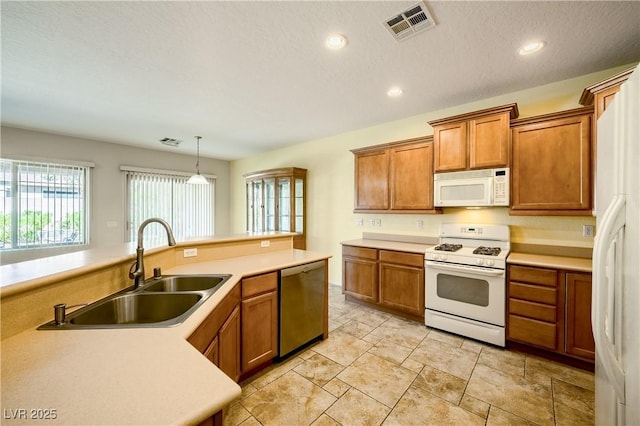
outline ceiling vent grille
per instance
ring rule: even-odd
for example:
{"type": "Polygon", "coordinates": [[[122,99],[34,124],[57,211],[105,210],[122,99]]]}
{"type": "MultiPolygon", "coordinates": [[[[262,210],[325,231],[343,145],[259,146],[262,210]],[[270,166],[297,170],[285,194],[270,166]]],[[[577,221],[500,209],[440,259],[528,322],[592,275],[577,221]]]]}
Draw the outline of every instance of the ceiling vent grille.
{"type": "Polygon", "coordinates": [[[413,36],[420,32],[427,30],[436,26],[436,24],[429,12],[424,3],[418,3],[407,10],[386,20],[384,24],[395,39],[400,41],[413,36]]]}
{"type": "Polygon", "coordinates": [[[169,146],[177,147],[183,141],[172,138],[171,138],[166,137],[159,140],[162,144],[169,146]]]}

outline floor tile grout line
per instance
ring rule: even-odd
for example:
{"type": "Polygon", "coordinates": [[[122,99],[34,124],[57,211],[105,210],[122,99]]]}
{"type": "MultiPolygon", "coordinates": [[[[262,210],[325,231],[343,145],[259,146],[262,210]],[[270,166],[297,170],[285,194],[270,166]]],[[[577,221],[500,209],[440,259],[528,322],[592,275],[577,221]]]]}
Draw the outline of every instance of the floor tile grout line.
{"type": "MultiPolygon", "coordinates": [[[[355,358],[346,366],[345,366],[318,352],[314,352],[330,360],[344,368],[332,378],[340,380],[337,376],[350,367],[358,368],[353,365],[366,354],[377,357],[415,375],[409,385],[391,407],[365,392],[345,382],[348,386],[347,390],[339,396],[334,395],[320,386],[303,376],[295,369],[309,360],[312,356],[305,359],[300,358],[300,363],[279,376],[270,383],[276,380],[291,371],[295,373],[336,398],[329,406],[312,421],[317,421],[324,413],[331,419],[338,422],[326,412],[332,407],[353,389],[381,404],[389,410],[382,422],[386,421],[402,399],[406,396],[407,392],[415,385],[418,378],[428,364],[424,364],[411,358],[430,336],[432,329],[427,328],[427,332],[413,348],[399,344],[379,335],[373,333],[385,324],[397,318],[392,315],[387,317],[375,327],[368,323],[359,321],[353,318],[358,318],[357,314],[347,312],[338,316],[333,320],[339,320],[344,319],[346,322],[336,327],[331,333],[338,332],[369,344],[369,348],[355,358]],[[399,362],[394,359],[381,356],[371,352],[383,339],[400,347],[410,350],[409,354],[399,362]],[[339,329],[351,322],[360,323],[373,328],[366,334],[361,337],[339,329]],[[402,365],[411,359],[417,365],[421,366],[420,370],[416,372],[414,369],[410,369],[402,365]],[[376,344],[364,339],[368,336],[372,336],[379,340],[376,344]]],[[[469,376],[464,382],[464,388],[458,401],[454,406],[459,407],[466,412],[478,416],[477,414],[465,409],[460,406],[465,396],[471,397],[467,392],[471,378],[481,363],[482,353],[490,354],[484,345],[480,343],[480,349],[476,352],[475,348],[464,348],[465,342],[470,339],[463,339],[458,342],[451,342],[444,339],[442,340],[430,338],[454,348],[476,353],[475,354],[475,360],[469,376]]],[[[548,376],[551,382],[551,401],[553,413],[553,420],[555,424],[558,424],[556,416],[556,397],[554,389],[554,380],[559,381],[565,381],[562,379],[557,379],[548,372],[542,372],[542,374],[548,376]]],[[[513,413],[507,409],[500,407],[478,398],[472,397],[482,402],[488,406],[487,416],[484,423],[487,424],[489,416],[493,408],[497,408],[518,418],[525,420],[521,415],[513,413]]],[[[524,367],[522,373],[514,376],[526,380],[527,372],[531,370],[531,364],[530,360],[535,358],[524,354],[524,367]]],[[[339,309],[362,308],[358,304],[347,302],[339,309]]],[[[430,394],[450,404],[451,402],[434,393],[428,389],[424,389],[430,394]]],[[[575,384],[570,380],[566,383],[592,392],[591,389],[575,384]]],[[[368,309],[362,309],[362,312],[369,313],[376,313],[368,309]]],[[[452,374],[431,366],[429,367],[448,374],[452,374]]],[[[505,374],[512,375],[508,371],[504,371],[505,374]]],[[[494,368],[490,365],[485,365],[489,368],[494,368]]],[[[255,417],[250,413],[251,417],[255,417]]]]}

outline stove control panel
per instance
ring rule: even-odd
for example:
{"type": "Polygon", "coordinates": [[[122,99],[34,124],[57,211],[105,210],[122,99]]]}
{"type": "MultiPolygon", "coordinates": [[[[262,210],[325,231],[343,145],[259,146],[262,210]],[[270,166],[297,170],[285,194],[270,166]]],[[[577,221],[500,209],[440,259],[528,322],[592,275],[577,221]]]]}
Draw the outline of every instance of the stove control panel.
{"type": "Polygon", "coordinates": [[[476,262],[477,265],[484,266],[494,266],[495,262],[493,259],[477,259],[476,262]]]}
{"type": "Polygon", "coordinates": [[[465,236],[470,235],[475,235],[479,236],[483,235],[483,228],[481,227],[461,227],[460,229],[460,233],[465,236]]]}
{"type": "Polygon", "coordinates": [[[447,261],[447,255],[443,254],[432,253],[428,253],[425,257],[428,260],[447,261]]]}

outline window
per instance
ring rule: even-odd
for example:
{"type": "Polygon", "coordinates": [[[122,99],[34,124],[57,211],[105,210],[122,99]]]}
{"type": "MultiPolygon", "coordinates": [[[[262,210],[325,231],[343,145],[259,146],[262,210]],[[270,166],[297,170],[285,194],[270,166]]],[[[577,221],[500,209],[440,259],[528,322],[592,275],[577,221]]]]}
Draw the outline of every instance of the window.
{"type": "Polygon", "coordinates": [[[0,159],[0,166],[3,194],[3,200],[0,221],[0,250],[5,250],[88,244],[88,184],[90,165],[67,165],[41,162],[0,159]]]}
{"type": "MultiPolygon", "coordinates": [[[[215,177],[205,176],[210,185],[192,185],[186,183],[189,176],[177,172],[150,170],[133,168],[122,166],[121,170],[125,171],[126,181],[127,203],[127,241],[137,241],[137,232],[141,223],[148,218],[157,217],[166,220],[171,226],[177,240],[197,236],[214,235],[214,209],[215,177]]],[[[152,223],[145,230],[144,235],[145,241],[166,241],[166,233],[160,225],[152,223]]]]}

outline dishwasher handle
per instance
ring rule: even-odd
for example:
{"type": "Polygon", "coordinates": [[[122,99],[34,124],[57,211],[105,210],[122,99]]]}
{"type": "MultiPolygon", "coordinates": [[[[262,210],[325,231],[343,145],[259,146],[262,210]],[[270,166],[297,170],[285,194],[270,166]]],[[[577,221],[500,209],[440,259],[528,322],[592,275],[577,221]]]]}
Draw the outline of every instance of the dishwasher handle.
{"type": "Polygon", "coordinates": [[[321,261],[313,262],[289,268],[281,269],[281,277],[285,277],[309,272],[313,270],[324,269],[325,265],[325,261],[323,260],[321,261]]]}

